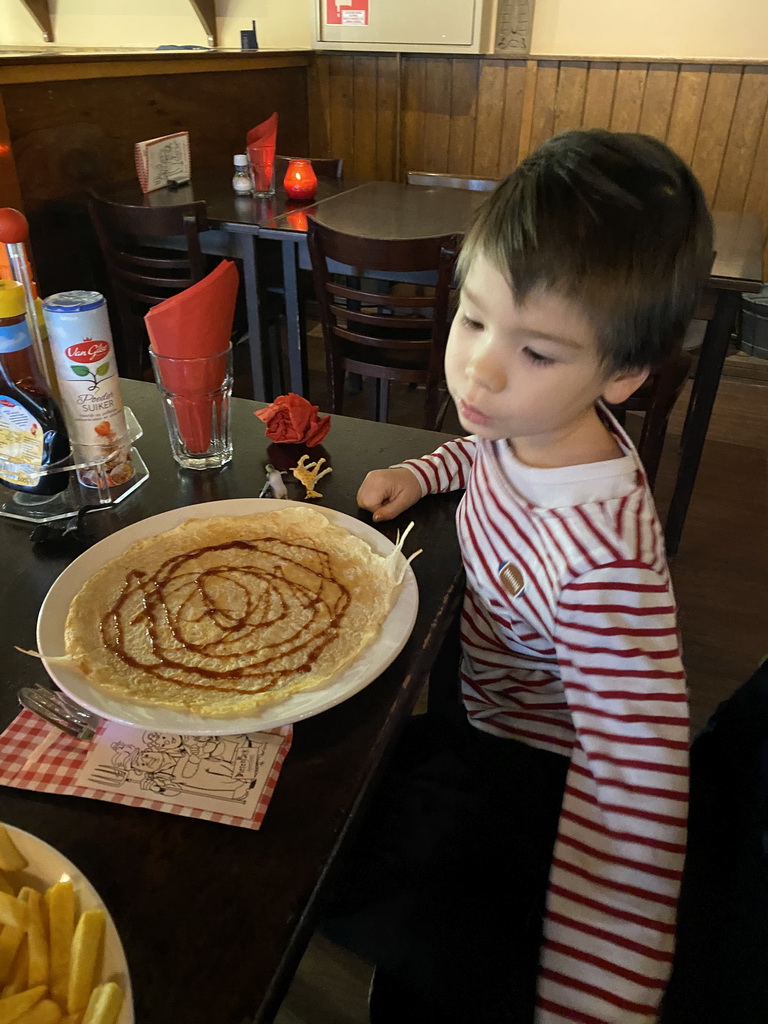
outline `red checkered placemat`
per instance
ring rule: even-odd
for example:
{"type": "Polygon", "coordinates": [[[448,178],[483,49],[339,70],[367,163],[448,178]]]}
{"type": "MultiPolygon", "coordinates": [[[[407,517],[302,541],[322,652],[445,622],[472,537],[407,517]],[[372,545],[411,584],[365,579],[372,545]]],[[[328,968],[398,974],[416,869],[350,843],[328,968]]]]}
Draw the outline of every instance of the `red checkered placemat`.
{"type": "Polygon", "coordinates": [[[282,738],[258,800],[255,813],[247,818],[215,811],[176,804],[169,800],[157,800],[148,795],[136,795],[75,784],[88,756],[92,741],[80,741],[49,725],[32,712],[24,709],[0,736],[0,784],[61,795],[71,795],[113,802],[253,829],[260,828],[279,776],[282,764],[291,746],[292,726],[285,726],[269,732],[282,738]]]}

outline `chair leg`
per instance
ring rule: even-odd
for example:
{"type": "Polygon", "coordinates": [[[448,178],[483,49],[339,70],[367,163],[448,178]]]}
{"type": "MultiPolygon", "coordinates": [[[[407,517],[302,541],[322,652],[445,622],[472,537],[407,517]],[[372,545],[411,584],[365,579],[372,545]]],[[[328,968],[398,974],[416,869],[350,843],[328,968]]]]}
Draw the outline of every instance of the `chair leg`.
{"type": "Polygon", "coordinates": [[[367,419],[380,422],[387,422],[388,417],[390,381],[385,378],[363,377],[363,383],[365,398],[365,410],[367,419]]]}
{"type": "Polygon", "coordinates": [[[425,429],[432,430],[439,430],[442,424],[450,399],[449,395],[442,396],[438,384],[428,384],[426,388],[425,407],[425,429]]]}
{"type": "Polygon", "coordinates": [[[642,461],[646,472],[649,488],[653,491],[663,449],[669,416],[669,412],[665,417],[653,416],[653,410],[649,410],[645,415],[640,442],[638,448],[642,453],[642,461]]]}
{"type": "Polygon", "coordinates": [[[389,413],[390,380],[383,378],[379,378],[376,380],[377,408],[377,414],[376,419],[381,422],[387,422],[389,413]]]}
{"type": "Polygon", "coordinates": [[[270,401],[277,396],[285,393],[285,374],[282,353],[282,331],[280,322],[277,321],[269,325],[267,332],[268,358],[268,364],[266,376],[267,396],[270,401]]]}
{"type": "Polygon", "coordinates": [[[344,399],[345,369],[344,363],[342,359],[334,360],[328,353],[327,362],[327,374],[330,396],[331,412],[342,415],[344,399]]]}

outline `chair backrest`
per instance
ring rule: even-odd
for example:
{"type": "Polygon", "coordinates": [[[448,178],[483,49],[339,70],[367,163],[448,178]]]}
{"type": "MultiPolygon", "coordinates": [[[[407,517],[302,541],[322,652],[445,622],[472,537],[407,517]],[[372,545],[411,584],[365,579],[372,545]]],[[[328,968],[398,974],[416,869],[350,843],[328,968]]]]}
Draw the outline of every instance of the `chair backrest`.
{"type": "Polygon", "coordinates": [[[118,302],[151,307],[205,277],[206,269],[199,241],[199,232],[208,229],[206,207],[203,201],[174,206],[149,207],[133,206],[113,202],[93,195],[90,200],[90,213],[118,302]],[[163,248],[170,242],[174,247],[179,246],[179,252],[163,248]]]}
{"type": "MultiPolygon", "coordinates": [[[[343,179],[343,158],[302,158],[308,159],[318,177],[339,180],[343,179]]],[[[290,160],[300,158],[277,155],[275,159],[275,180],[277,184],[282,184],[290,160]]]]}
{"type": "Polygon", "coordinates": [[[469,177],[439,173],[416,171],[408,171],[407,176],[407,184],[431,187],[442,187],[475,191],[493,191],[500,182],[496,179],[473,177],[469,177]]]}
{"type": "Polygon", "coordinates": [[[348,371],[384,379],[425,385],[425,426],[435,430],[439,421],[440,397],[438,391],[450,321],[451,286],[459,240],[455,235],[395,240],[360,237],[335,231],[310,218],[307,237],[326,350],[332,411],[342,412],[344,373],[348,371]],[[415,294],[402,294],[392,283],[406,280],[426,284],[415,294]]]}
{"type": "Polygon", "coordinates": [[[119,369],[122,375],[141,379],[146,368],[148,339],[143,319],[149,308],[178,293],[204,277],[207,271],[198,234],[208,228],[205,202],[201,201],[173,206],[143,207],[120,204],[91,195],[89,210],[106,266],[120,322],[113,324],[119,369]]]}

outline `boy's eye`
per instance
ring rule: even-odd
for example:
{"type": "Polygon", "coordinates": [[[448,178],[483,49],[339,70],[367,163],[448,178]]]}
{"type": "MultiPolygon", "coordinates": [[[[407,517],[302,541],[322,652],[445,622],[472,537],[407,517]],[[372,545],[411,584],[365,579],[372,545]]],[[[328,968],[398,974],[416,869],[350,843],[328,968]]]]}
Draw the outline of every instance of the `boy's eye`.
{"type": "Polygon", "coordinates": [[[555,360],[550,357],[542,355],[529,347],[525,347],[523,351],[528,359],[532,362],[538,365],[545,366],[554,365],[555,360]]]}
{"type": "Polygon", "coordinates": [[[471,330],[478,330],[482,329],[482,324],[477,321],[472,319],[465,315],[462,315],[462,325],[467,328],[471,330]]]}

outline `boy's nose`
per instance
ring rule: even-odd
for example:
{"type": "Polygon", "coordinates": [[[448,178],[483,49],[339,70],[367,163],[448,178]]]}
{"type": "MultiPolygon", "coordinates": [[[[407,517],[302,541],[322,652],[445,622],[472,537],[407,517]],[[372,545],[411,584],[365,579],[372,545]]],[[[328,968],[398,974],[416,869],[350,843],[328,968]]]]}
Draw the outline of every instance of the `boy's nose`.
{"type": "Polygon", "coordinates": [[[466,371],[468,378],[481,389],[494,393],[501,391],[505,385],[506,374],[503,366],[499,360],[498,353],[494,353],[490,346],[481,346],[474,351],[467,364],[466,371]]]}

